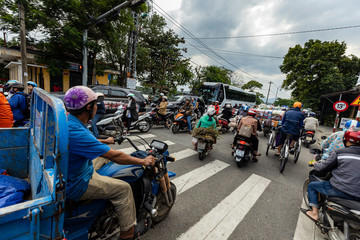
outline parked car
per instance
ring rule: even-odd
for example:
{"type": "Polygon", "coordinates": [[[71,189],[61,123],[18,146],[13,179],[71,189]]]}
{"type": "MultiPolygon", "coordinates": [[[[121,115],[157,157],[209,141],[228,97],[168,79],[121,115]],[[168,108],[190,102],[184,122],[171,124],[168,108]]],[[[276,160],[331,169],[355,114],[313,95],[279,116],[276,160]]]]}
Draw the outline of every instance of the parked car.
{"type": "Polygon", "coordinates": [[[108,109],[112,109],[109,112],[112,110],[116,111],[118,106],[116,103],[120,101],[124,102],[128,102],[127,96],[129,93],[133,93],[135,95],[135,99],[138,107],[138,111],[141,112],[145,112],[146,100],[143,95],[141,91],[136,90],[117,86],[107,85],[94,85],[90,87],[96,92],[100,92],[104,94],[105,96],[105,104],[108,109]]]}
{"type": "Polygon", "coordinates": [[[203,99],[201,97],[193,95],[177,95],[174,97],[175,101],[169,101],[168,106],[167,108],[171,111],[175,111],[180,107],[184,105],[185,103],[186,98],[197,98],[199,102],[199,109],[201,112],[200,116],[205,110],[205,103],[203,99]]]}

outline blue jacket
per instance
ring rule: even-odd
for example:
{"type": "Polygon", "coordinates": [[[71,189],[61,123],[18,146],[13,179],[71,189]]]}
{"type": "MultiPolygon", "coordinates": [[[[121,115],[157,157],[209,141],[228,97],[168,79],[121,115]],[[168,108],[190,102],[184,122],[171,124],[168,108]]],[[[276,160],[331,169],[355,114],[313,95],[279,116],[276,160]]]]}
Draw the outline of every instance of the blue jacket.
{"type": "Polygon", "coordinates": [[[305,119],[305,115],[303,114],[299,108],[292,108],[286,112],[282,120],[282,131],[285,133],[289,133],[293,135],[300,135],[300,132],[303,125],[303,120],[305,119]]]}
{"type": "Polygon", "coordinates": [[[24,117],[22,113],[23,109],[24,111],[26,107],[26,100],[25,96],[21,95],[24,93],[16,93],[9,99],[9,103],[11,107],[11,109],[13,113],[14,121],[20,121],[24,119],[24,117]]]}

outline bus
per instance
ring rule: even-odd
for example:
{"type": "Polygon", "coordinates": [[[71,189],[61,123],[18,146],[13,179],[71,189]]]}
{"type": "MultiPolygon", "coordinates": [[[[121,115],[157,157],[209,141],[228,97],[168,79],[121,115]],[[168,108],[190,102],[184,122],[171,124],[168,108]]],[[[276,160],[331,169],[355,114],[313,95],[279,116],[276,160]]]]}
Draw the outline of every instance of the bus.
{"type": "Polygon", "coordinates": [[[238,87],[233,86],[226,84],[215,82],[204,82],[198,90],[198,94],[202,97],[207,105],[210,105],[212,101],[219,101],[220,106],[224,106],[228,101],[233,107],[235,104],[239,104],[252,106],[256,105],[256,93],[250,92],[245,91],[238,87]]]}

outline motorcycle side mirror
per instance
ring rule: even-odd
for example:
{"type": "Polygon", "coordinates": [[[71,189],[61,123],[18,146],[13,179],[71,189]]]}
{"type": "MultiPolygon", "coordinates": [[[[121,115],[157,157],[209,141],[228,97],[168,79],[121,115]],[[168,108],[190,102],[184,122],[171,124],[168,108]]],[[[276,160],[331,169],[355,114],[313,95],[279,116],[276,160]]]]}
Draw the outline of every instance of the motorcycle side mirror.
{"type": "Polygon", "coordinates": [[[323,140],[327,139],[327,136],[321,136],[322,141],[323,140]]]}
{"type": "Polygon", "coordinates": [[[311,149],[309,150],[311,154],[321,154],[322,152],[322,150],[318,149],[311,149]]]}

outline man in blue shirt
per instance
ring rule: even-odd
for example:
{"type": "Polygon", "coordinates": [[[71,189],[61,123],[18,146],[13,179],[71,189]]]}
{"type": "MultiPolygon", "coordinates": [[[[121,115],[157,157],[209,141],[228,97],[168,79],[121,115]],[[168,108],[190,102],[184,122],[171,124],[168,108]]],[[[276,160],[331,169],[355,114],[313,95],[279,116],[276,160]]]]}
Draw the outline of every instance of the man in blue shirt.
{"type": "Polygon", "coordinates": [[[23,92],[25,88],[23,84],[17,82],[17,83],[10,84],[12,88],[14,93],[10,99],[9,100],[9,104],[10,104],[14,119],[14,126],[20,126],[23,121],[25,120],[26,116],[25,117],[23,113],[27,107],[26,102],[26,96],[28,95],[23,92]]]}
{"type": "Polygon", "coordinates": [[[66,192],[67,198],[74,200],[99,199],[109,199],[114,206],[119,220],[120,228],[120,239],[131,239],[139,234],[135,232],[136,218],[136,211],[132,191],[130,185],[124,181],[104,176],[101,176],[95,172],[102,166],[98,162],[104,162],[108,159],[118,164],[124,164],[150,166],[154,164],[154,156],[149,156],[143,159],[133,157],[120,151],[114,150],[105,144],[99,142],[91,132],[87,128],[85,124],[95,116],[97,109],[97,101],[98,95],[89,88],[84,86],[76,86],[68,90],[65,95],[64,100],[66,106],[70,114],[68,116],[69,142],[69,154],[68,175],[66,192]]]}
{"type": "Polygon", "coordinates": [[[280,137],[278,144],[278,152],[274,154],[276,155],[274,156],[280,156],[280,152],[283,145],[286,139],[286,134],[291,134],[292,136],[292,141],[289,148],[293,148],[294,144],[298,140],[300,136],[300,132],[303,125],[303,122],[305,118],[305,116],[301,111],[302,104],[299,102],[295,102],[292,109],[288,110],[285,114],[282,120],[281,136],[280,137]]]}

